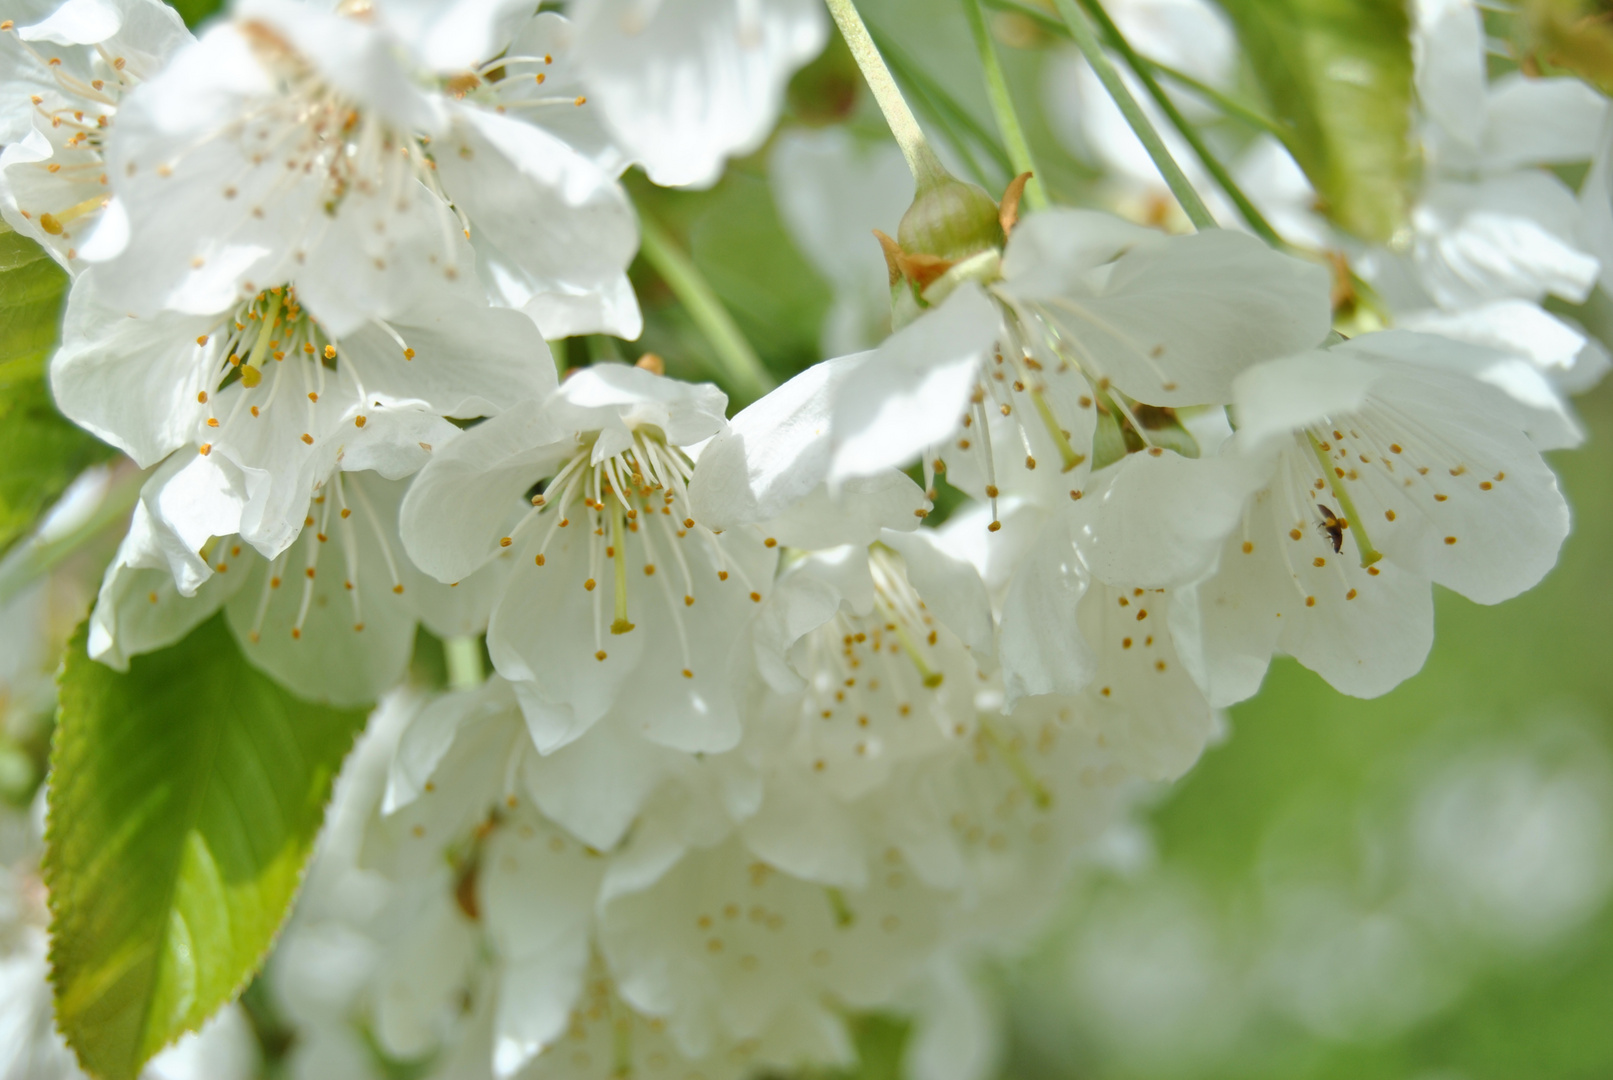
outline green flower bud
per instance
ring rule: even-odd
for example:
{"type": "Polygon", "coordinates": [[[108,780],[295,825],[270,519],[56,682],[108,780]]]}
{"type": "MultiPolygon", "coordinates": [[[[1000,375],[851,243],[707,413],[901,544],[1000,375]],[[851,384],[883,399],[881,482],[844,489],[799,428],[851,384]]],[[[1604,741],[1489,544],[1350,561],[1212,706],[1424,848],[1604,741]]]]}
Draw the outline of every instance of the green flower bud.
{"type": "Polygon", "coordinates": [[[898,240],[904,252],[931,256],[952,261],[960,260],[988,249],[1002,247],[1006,239],[1000,222],[998,204],[981,187],[945,176],[920,185],[915,199],[899,223],[898,240]]]}

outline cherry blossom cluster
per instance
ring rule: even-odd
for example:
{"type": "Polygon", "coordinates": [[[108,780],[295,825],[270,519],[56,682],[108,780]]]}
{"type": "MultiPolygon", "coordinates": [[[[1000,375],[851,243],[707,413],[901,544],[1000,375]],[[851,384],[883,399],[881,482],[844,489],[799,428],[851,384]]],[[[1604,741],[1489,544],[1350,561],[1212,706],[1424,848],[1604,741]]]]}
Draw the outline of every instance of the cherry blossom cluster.
{"type": "MultiPolygon", "coordinates": [[[[772,132],[787,78],[824,46],[829,21],[810,0],[584,0],[534,15],[532,3],[242,0],[196,39],[159,0],[29,1],[0,27],[0,212],[73,277],[50,383],[62,412],[151,471],[90,618],[89,654],[113,667],[174,642],[222,609],[245,657],[303,697],[344,706],[384,700],[341,783],[320,857],[270,972],[284,1011],[299,1026],[294,1075],[369,1077],[406,1062],[435,1077],[735,1077],[852,1062],[849,1014],[881,1010],[913,1017],[912,1075],[975,1080],[990,1066],[991,1024],[968,970],[1026,940],[1139,783],[1181,776],[1217,729],[1217,710],[1255,694],[1274,654],[1289,654],[1349,695],[1381,695],[1419,670],[1433,641],[1433,584],[1494,604],[1532,587],[1554,564],[1570,515],[1542,454],[1581,437],[1567,400],[1607,366],[1599,345],[1545,300],[1580,301],[1613,278],[1613,129],[1605,99],[1574,79],[1485,78],[1479,15],[1465,0],[1418,4],[1420,118],[1427,167],[1408,235],[1383,248],[1329,234],[1287,184],[1295,242],[1339,249],[1381,298],[1384,326],[1336,325],[1339,274],[1230,228],[1175,235],[1093,209],[1019,210],[1019,192],[940,199],[956,215],[886,238],[872,305],[859,271],[836,281],[838,342],[890,302],[890,336],[814,366],[732,416],[721,389],[665,377],[655,365],[595,364],[559,379],[546,341],[585,333],[637,338],[643,320],[626,274],[639,234],[620,173],[636,165],[657,185],[707,185],[772,132]],[[405,685],[420,626],[441,639],[484,638],[492,677],[433,696],[405,685]],[[1543,165],[1592,162],[1578,194],[1543,165]]],[[[857,209],[813,186],[814,153],[844,182],[833,148],[799,146],[780,190],[805,251],[839,275],[836,228],[857,209]]]]}

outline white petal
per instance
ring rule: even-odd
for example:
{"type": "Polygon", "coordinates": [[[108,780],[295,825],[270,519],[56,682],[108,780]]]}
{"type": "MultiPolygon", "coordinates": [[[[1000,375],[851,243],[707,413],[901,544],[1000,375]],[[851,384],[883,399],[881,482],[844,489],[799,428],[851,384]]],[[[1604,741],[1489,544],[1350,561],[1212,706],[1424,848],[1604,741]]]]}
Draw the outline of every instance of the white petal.
{"type": "Polygon", "coordinates": [[[707,186],[716,180],[727,157],[755,150],[773,127],[782,103],[785,84],[795,69],[820,52],[827,38],[827,19],[812,0],[771,0],[763,5],[732,0],[665,0],[648,9],[630,0],[594,0],[569,11],[577,26],[576,58],[592,91],[589,107],[599,107],[618,140],[657,184],[707,186]]]}
{"type": "Polygon", "coordinates": [[[1245,372],[1233,383],[1234,411],[1238,426],[1238,440],[1246,450],[1257,450],[1331,414],[1353,412],[1362,406],[1373,383],[1381,377],[1380,369],[1344,354],[1312,352],[1256,365],[1245,372]]]}
{"type": "Polygon", "coordinates": [[[1288,524],[1287,504],[1269,490],[1256,497],[1243,528],[1226,542],[1219,574],[1178,594],[1170,616],[1173,636],[1186,661],[1197,669],[1212,705],[1226,706],[1256,693],[1273,652],[1281,647],[1341,691],[1359,697],[1380,696],[1420,669],[1433,641],[1432,601],[1426,580],[1383,561],[1371,575],[1346,554],[1336,558],[1329,545],[1313,531],[1292,542],[1282,527],[1288,524]],[[1324,567],[1314,567],[1313,556],[1326,560],[1324,567]]]}
{"type": "Polygon", "coordinates": [[[1023,286],[1012,276],[1002,288],[1021,307],[1050,321],[1068,336],[1065,346],[1092,378],[1110,377],[1123,392],[1146,403],[1173,406],[1227,402],[1233,378],[1249,364],[1319,345],[1330,325],[1327,272],[1319,266],[1276,253],[1251,237],[1220,229],[1133,247],[1101,272],[1081,273],[1082,268],[1062,267],[1062,275],[1037,268],[1023,286]],[[1075,279],[1056,289],[1048,286],[1059,276],[1075,279]]]}
{"type": "Polygon", "coordinates": [[[1003,257],[1003,276],[1014,284],[1015,295],[1048,296],[1080,287],[1087,272],[1111,262],[1133,248],[1155,246],[1165,239],[1161,233],[1097,211],[1057,208],[1030,215],[1016,225],[1003,257]]]}
{"type": "Polygon", "coordinates": [[[413,649],[416,619],[403,595],[395,590],[383,545],[397,546],[396,517],[401,485],[370,476],[347,475],[350,498],[364,490],[349,519],[328,518],[329,541],[319,541],[316,528],[305,529],[281,561],[253,557],[250,578],[225,611],[244,656],[300,696],[342,707],[370,703],[400,682],[413,649]]]}
{"type": "Polygon", "coordinates": [[[517,29],[530,13],[529,5],[523,0],[455,0],[449,4],[432,0],[383,0],[376,5],[388,28],[408,43],[417,58],[436,72],[453,73],[472,67],[501,53],[510,43],[517,29]]]}
{"type": "Polygon", "coordinates": [[[838,802],[819,786],[792,770],[780,769],[767,777],[763,804],[756,815],[743,825],[744,841],[763,859],[792,876],[827,886],[861,890],[868,881],[867,854],[853,811],[838,802]]]}
{"type": "MultiPolygon", "coordinates": [[[[546,755],[532,755],[525,763],[526,785],[544,814],[597,851],[613,850],[639,815],[652,791],[687,758],[645,739],[631,719],[632,711],[619,708],[614,714],[594,725],[581,738],[546,755]]],[[[515,908],[511,916],[528,917],[515,908]]]]}
{"type": "MultiPolygon", "coordinates": [[[[601,363],[573,371],[562,385],[556,400],[558,421],[577,431],[611,427],[619,431],[636,425],[649,424],[661,428],[670,444],[685,447],[710,439],[725,427],[726,395],[710,383],[692,384],[656,375],[637,367],[616,363],[601,363]]],[[[595,450],[594,461],[601,460],[601,451],[595,450]]]]}
{"type": "Polygon", "coordinates": [[[1590,159],[1595,152],[1598,135],[1609,112],[1606,99],[1577,78],[1529,78],[1517,71],[1498,78],[1493,86],[1488,104],[1489,126],[1485,134],[1485,165],[1496,170],[1532,165],[1570,164],[1590,159]]]}
{"type": "Polygon", "coordinates": [[[809,550],[852,544],[869,544],[886,531],[909,532],[918,527],[926,502],[923,490],[910,478],[894,469],[873,476],[852,478],[842,483],[834,495],[823,483],[783,514],[759,525],[762,532],[785,546],[809,550]]]}
{"type": "Polygon", "coordinates": [[[1185,662],[1174,633],[1176,590],[1118,587],[1094,582],[1082,599],[1079,615],[1083,631],[1098,657],[1094,685],[1088,687],[1082,704],[1102,743],[1130,773],[1154,781],[1176,779],[1196,762],[1216,727],[1214,714],[1196,679],[1202,669],[1185,662]]]}
{"type": "Polygon", "coordinates": [[[65,416],[128,453],[144,468],[189,442],[206,411],[197,403],[198,392],[211,388],[210,368],[216,352],[195,344],[195,338],[209,334],[215,318],[164,312],[150,318],[131,318],[104,302],[100,291],[101,271],[85,273],[70,291],[61,344],[50,365],[53,396],[65,416]]]}
{"type": "Polygon", "coordinates": [[[400,183],[390,178],[376,181],[387,190],[372,190],[372,183],[361,184],[344,193],[334,213],[321,205],[319,219],[285,239],[297,245],[293,251],[290,278],[298,291],[298,300],[332,337],[340,339],[378,315],[407,322],[411,314],[436,294],[454,291],[481,301],[470,282],[473,271],[473,253],[447,206],[439,196],[411,177],[400,183]]]}
{"type": "Polygon", "coordinates": [[[129,658],[174,644],[218,610],[245,581],[245,575],[213,574],[189,597],[181,595],[153,534],[158,528],[144,502],[137,504],[130,529],[105,575],[90,619],[87,655],[120,671],[127,670],[129,658]]]}
{"type": "Polygon", "coordinates": [[[442,121],[440,104],[421,90],[400,63],[394,42],[375,24],[290,0],[242,0],[233,7],[236,19],[249,25],[256,24],[278,35],[318,72],[319,77],[357,103],[381,116],[398,129],[437,133],[442,121]]]}
{"type": "Polygon", "coordinates": [[[339,354],[353,361],[368,393],[386,400],[414,399],[430,405],[442,415],[463,418],[495,415],[513,402],[546,397],[557,385],[554,363],[547,344],[529,320],[512,312],[464,302],[448,293],[427,298],[387,324],[415,355],[407,359],[394,337],[374,321],[339,340],[339,354]]]}
{"type": "Polygon", "coordinates": [[[1484,67],[1484,33],[1479,11],[1470,0],[1418,0],[1414,7],[1415,23],[1412,42],[1416,68],[1416,86],[1421,104],[1433,120],[1460,143],[1476,148],[1483,137],[1486,117],[1484,107],[1488,92],[1484,67]]]}
{"type": "Polygon", "coordinates": [[[449,584],[469,575],[502,549],[499,543],[535,480],[549,474],[572,449],[567,433],[554,425],[538,401],[524,401],[471,429],[437,453],[416,476],[403,503],[400,519],[404,545],[417,567],[449,584]]]}
{"type": "Polygon", "coordinates": [[[1462,308],[1506,296],[1540,301],[1549,293],[1580,303],[1597,280],[1599,263],[1579,247],[1584,226],[1572,194],[1559,179],[1542,171],[1532,170],[1489,178],[1476,183],[1438,182],[1429,186],[1412,219],[1417,236],[1412,254],[1423,284],[1441,307],[1462,308]]]}
{"type": "Polygon", "coordinates": [[[495,676],[475,691],[453,691],[434,698],[410,718],[399,737],[396,749],[389,763],[387,781],[380,812],[389,815],[419,798],[442,762],[453,747],[460,731],[476,715],[514,707],[514,699],[507,683],[495,676]]]}
{"type": "Polygon", "coordinates": [[[1077,621],[1077,607],[1088,582],[1067,526],[1055,515],[1028,514],[1005,522],[999,536],[1018,529],[1038,530],[1008,582],[1002,606],[999,650],[1008,705],[1029,695],[1078,692],[1094,676],[1094,658],[1077,621]]]}
{"type": "Polygon", "coordinates": [[[939,443],[957,428],[1001,323],[998,310],[975,285],[964,285],[940,306],[901,330],[864,358],[833,390],[831,402],[834,449],[828,477],[831,486],[853,476],[867,476],[905,464],[928,447],[939,443]]]}
{"type": "Polygon", "coordinates": [[[485,282],[504,305],[528,310],[548,339],[596,331],[634,339],[642,322],[630,293],[622,293],[623,275],[637,248],[636,221],[623,191],[612,176],[550,133],[527,124],[479,110],[460,107],[437,155],[444,188],[471,220],[471,231],[485,282]]]}
{"type": "Polygon", "coordinates": [[[1271,461],[1243,455],[1193,460],[1165,450],[1158,455],[1135,452],[1108,470],[1107,483],[1072,506],[1076,539],[1083,560],[1093,576],[1111,584],[1154,588],[1181,585],[1198,579],[1213,568],[1222,542],[1241,518],[1245,501],[1269,476],[1271,461]]]}
{"type": "Polygon", "coordinates": [[[740,411],[704,449],[689,488],[691,504],[700,521],[713,528],[725,529],[778,516],[824,481],[828,474],[833,395],[868,353],[817,363],[740,411]]]}
{"type": "Polygon", "coordinates": [[[884,532],[879,541],[902,555],[909,582],[928,608],[983,662],[989,662],[995,652],[995,625],[986,588],[974,566],[950,550],[936,530],[923,529],[910,533],[884,532]]]}
{"type": "Polygon", "coordinates": [[[913,1034],[904,1054],[903,1073],[906,1080],[985,1080],[997,1072],[1004,1025],[982,992],[951,957],[941,956],[932,964],[922,992],[913,1034]]]}
{"type": "Polygon", "coordinates": [[[569,19],[555,11],[544,11],[529,19],[518,31],[507,52],[510,56],[541,57],[544,62],[540,70],[529,65],[515,69],[522,75],[532,75],[532,83],[523,78],[504,78],[492,87],[506,114],[516,116],[556,135],[591,160],[612,177],[619,177],[631,162],[606,129],[601,111],[584,107],[555,107],[553,100],[570,103],[590,92],[573,54],[575,28],[569,19]],[[535,100],[529,88],[536,84],[536,74],[542,74],[543,95],[535,100]]]}
{"type": "Polygon", "coordinates": [[[857,355],[816,364],[740,412],[726,429],[703,448],[689,489],[692,509],[697,519],[711,528],[728,529],[743,524],[759,524],[763,532],[787,546],[814,549],[874,541],[881,528],[912,528],[919,522],[915,512],[924,505],[923,492],[907,477],[892,470],[848,481],[832,496],[824,483],[831,457],[830,404],[837,389],[863,359],[857,355]]]}
{"type": "Polygon", "coordinates": [[[1521,406],[1516,421],[1542,449],[1570,448],[1583,441],[1583,431],[1543,369],[1577,370],[1589,341],[1584,335],[1528,301],[1506,300],[1465,312],[1448,315],[1432,311],[1399,321],[1408,330],[1428,332],[1411,334],[1400,331],[1364,335],[1341,348],[1354,354],[1373,355],[1381,343],[1391,346],[1378,354],[1394,359],[1410,359],[1472,375],[1505,391],[1521,406]]]}

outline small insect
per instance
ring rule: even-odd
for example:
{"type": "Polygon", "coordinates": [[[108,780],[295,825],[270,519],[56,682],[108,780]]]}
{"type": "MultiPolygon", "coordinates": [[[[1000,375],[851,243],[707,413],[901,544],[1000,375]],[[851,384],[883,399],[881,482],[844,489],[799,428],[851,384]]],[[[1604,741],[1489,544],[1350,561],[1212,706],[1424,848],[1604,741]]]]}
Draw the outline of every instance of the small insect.
{"type": "Polygon", "coordinates": [[[1319,523],[1319,527],[1329,538],[1333,546],[1335,553],[1342,553],[1343,531],[1347,526],[1347,521],[1336,516],[1328,506],[1321,504],[1317,504],[1317,508],[1322,515],[1323,520],[1319,523]]]}

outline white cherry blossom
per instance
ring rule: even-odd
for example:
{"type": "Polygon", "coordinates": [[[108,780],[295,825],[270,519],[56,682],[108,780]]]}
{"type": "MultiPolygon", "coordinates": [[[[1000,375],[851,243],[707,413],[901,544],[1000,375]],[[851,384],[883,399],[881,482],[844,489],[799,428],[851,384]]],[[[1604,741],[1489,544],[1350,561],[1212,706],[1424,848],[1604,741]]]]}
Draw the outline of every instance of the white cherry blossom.
{"type": "MultiPolygon", "coordinates": [[[[555,135],[475,104],[486,93],[484,76],[507,65],[510,79],[532,74],[526,62],[433,71],[440,34],[406,43],[383,22],[369,22],[286,0],[243,0],[230,21],[216,25],[130,98],[108,152],[108,175],[129,230],[128,243],[113,261],[116,304],[146,315],[164,306],[191,313],[222,309],[272,283],[290,279],[314,314],[335,333],[345,333],[371,316],[396,316],[410,285],[481,275],[501,303],[525,309],[551,337],[596,330],[636,336],[640,318],[622,274],[637,242],[631,211],[613,177],[555,135]],[[477,244],[474,260],[461,233],[477,244]]],[[[543,98],[555,108],[580,108],[581,99],[543,98]]],[[[484,4],[476,17],[498,20],[501,13],[484,4]]],[[[495,52],[508,43],[485,34],[495,52]]]]}
{"type": "Polygon", "coordinates": [[[777,551],[752,529],[718,534],[692,514],[686,485],[693,470],[693,448],[723,430],[725,396],[711,385],[688,385],[624,365],[597,365],[573,373],[548,400],[522,402],[463,435],[418,476],[403,507],[403,533],[412,559],[443,582],[458,581],[501,551],[510,550],[516,567],[491,619],[488,645],[496,668],[517,687],[539,751],[551,752],[580,736],[616,704],[629,709],[645,738],[679,750],[726,750],[739,739],[739,718],[727,686],[727,652],[750,608],[769,590],[777,551]]]}
{"type": "Polygon", "coordinates": [[[1254,239],[1225,231],[1173,238],[1092,211],[1052,210],[1033,215],[1016,226],[1003,256],[1001,280],[990,284],[990,299],[966,283],[867,357],[836,391],[832,407],[836,445],[830,479],[869,474],[924,453],[925,467],[974,454],[974,470],[994,490],[1008,461],[1071,471],[1092,457],[1090,410],[1099,399],[1134,431],[1142,425],[1127,401],[1168,408],[1230,401],[1232,379],[1249,364],[1319,344],[1327,331],[1329,312],[1325,270],[1269,250],[1254,239]],[[1008,418],[1010,439],[993,438],[992,412],[1008,418]],[[1052,460],[1035,455],[1039,429],[1057,451],[1052,460]]]}
{"type": "Polygon", "coordinates": [[[1479,9],[1469,0],[1423,0],[1415,6],[1413,38],[1425,176],[1405,234],[1391,239],[1389,248],[1358,252],[1354,263],[1402,327],[1450,337],[1530,360],[1567,391],[1589,386],[1607,367],[1606,353],[1577,326],[1540,306],[1547,296],[1582,302],[1598,278],[1599,256],[1593,244],[1595,206],[1584,209],[1550,167],[1591,160],[1608,114],[1606,99],[1575,78],[1530,78],[1517,71],[1491,81],[1486,74],[1486,45],[1479,9]]]}
{"type": "MultiPolygon", "coordinates": [[[[1364,336],[1339,347],[1260,365],[1243,374],[1237,385],[1235,452],[1269,457],[1273,473],[1226,538],[1215,575],[1179,593],[1170,615],[1178,647],[1217,705],[1240,700],[1256,691],[1273,649],[1284,650],[1346,693],[1373,697],[1419,670],[1432,640],[1431,581],[1482,603],[1498,603],[1532,586],[1552,567],[1569,526],[1568,511],[1554,477],[1524,429],[1528,418],[1510,397],[1470,375],[1427,359],[1429,339],[1397,332],[1364,336]]],[[[1192,505],[1178,505],[1171,513],[1193,514],[1192,505]]]]}
{"type": "Polygon", "coordinates": [[[275,287],[220,312],[192,315],[169,311],[133,319],[110,304],[105,287],[111,268],[97,268],[78,280],[69,298],[62,345],[51,361],[51,383],[58,405],[68,417],[148,466],[184,445],[197,444],[200,454],[239,475],[240,522],[210,534],[237,531],[268,558],[277,557],[301,530],[306,504],[344,448],[365,443],[365,428],[387,410],[404,407],[403,417],[419,417],[421,405],[441,415],[469,418],[496,412],[513,395],[542,394],[556,384],[548,349],[529,320],[513,312],[485,308],[460,291],[421,296],[393,321],[375,317],[339,336],[311,316],[292,287],[275,287]]]}
{"type": "Polygon", "coordinates": [[[69,272],[76,273],[94,253],[91,239],[110,195],[103,151],[124,94],[154,75],[170,54],[193,39],[175,11],[160,0],[68,0],[56,7],[36,2],[9,9],[0,30],[0,214],[12,228],[42,244],[69,272]]]}
{"type": "Polygon", "coordinates": [[[420,435],[447,445],[458,433],[449,423],[416,408],[377,412],[375,420],[337,447],[300,508],[304,515],[288,544],[272,557],[260,554],[244,536],[250,477],[229,462],[210,456],[176,454],[146,483],[128,534],[106,574],[90,624],[89,655],[122,671],[134,655],[172,644],[222,607],[245,657],[303,696],[342,705],[371,702],[399,681],[412,651],[417,621],[444,637],[482,632],[504,568],[494,567],[452,589],[424,575],[408,561],[397,533],[397,516],[404,486],[399,479],[417,470],[430,453],[420,435]]]}

